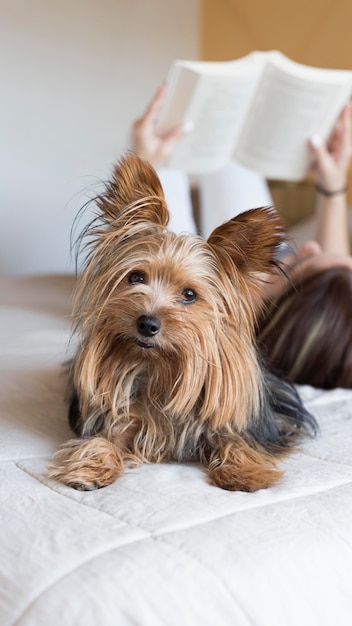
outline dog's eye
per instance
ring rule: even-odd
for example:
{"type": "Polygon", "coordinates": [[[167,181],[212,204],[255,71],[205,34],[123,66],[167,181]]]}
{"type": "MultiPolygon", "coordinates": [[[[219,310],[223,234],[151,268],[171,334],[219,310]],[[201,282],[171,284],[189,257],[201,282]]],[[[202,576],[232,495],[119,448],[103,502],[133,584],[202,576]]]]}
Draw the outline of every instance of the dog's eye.
{"type": "Polygon", "coordinates": [[[192,303],[196,301],[197,296],[196,292],[192,289],[191,288],[187,288],[183,290],[182,295],[182,301],[185,303],[192,303]]]}
{"type": "Polygon", "coordinates": [[[128,276],[128,280],[130,284],[145,283],[146,281],[146,277],[144,273],[142,272],[136,271],[132,271],[128,276]]]}

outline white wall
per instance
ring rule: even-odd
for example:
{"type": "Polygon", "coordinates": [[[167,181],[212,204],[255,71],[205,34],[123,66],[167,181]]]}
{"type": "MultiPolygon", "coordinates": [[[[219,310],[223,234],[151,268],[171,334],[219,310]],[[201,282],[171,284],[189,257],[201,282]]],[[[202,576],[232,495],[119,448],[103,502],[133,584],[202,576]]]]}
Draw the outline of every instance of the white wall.
{"type": "Polygon", "coordinates": [[[1,69],[0,150],[0,273],[7,275],[70,271],[75,266],[70,256],[70,229],[77,211],[92,194],[98,179],[108,176],[113,160],[126,146],[130,124],[142,111],[156,88],[165,77],[172,58],[198,58],[198,0],[0,0],[0,65],[1,69]]]}

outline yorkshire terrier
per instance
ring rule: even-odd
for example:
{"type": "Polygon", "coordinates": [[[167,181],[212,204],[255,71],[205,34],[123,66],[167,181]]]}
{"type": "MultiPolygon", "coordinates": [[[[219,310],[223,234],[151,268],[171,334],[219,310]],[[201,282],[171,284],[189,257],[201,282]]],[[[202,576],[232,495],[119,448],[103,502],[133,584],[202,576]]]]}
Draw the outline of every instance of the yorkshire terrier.
{"type": "Polygon", "coordinates": [[[304,407],[293,385],[268,370],[259,358],[255,338],[256,316],[260,300],[260,286],[263,273],[276,271],[275,255],[284,234],[277,211],[267,207],[250,210],[219,226],[206,241],[200,237],[186,234],[178,236],[167,230],[169,215],[158,176],[151,166],[129,153],[117,165],[104,193],[96,199],[99,216],[86,231],[88,252],[78,285],[74,315],[80,339],[77,353],[72,362],[72,392],[69,410],[69,424],[78,438],[68,441],[54,456],[49,475],[77,489],[90,490],[110,485],[123,473],[125,467],[169,461],[187,462],[196,461],[205,466],[212,484],[227,490],[253,491],[275,485],[282,475],[276,464],[296,445],[302,435],[315,432],[315,420],[304,407]]]}

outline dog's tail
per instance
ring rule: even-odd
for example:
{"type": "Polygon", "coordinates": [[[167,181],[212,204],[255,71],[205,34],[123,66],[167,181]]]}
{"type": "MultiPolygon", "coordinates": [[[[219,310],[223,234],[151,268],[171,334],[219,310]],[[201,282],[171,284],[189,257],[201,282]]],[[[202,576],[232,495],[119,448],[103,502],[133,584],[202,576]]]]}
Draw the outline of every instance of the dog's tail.
{"type": "Polygon", "coordinates": [[[263,368],[264,390],[262,395],[260,416],[253,418],[247,428],[248,438],[248,443],[254,447],[258,445],[266,450],[269,454],[280,455],[297,446],[298,442],[305,436],[315,436],[318,431],[318,425],[314,417],[304,405],[294,385],[280,375],[265,367],[263,368]]]}

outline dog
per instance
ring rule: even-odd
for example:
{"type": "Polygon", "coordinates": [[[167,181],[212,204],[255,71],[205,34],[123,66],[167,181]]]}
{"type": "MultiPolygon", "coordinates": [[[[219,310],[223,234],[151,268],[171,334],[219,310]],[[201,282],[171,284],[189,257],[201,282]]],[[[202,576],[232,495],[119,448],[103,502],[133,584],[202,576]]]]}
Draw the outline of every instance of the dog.
{"type": "Polygon", "coordinates": [[[177,462],[198,462],[207,469],[210,483],[224,489],[250,492],[276,485],[283,473],[278,467],[279,460],[295,447],[302,436],[314,434],[316,427],[315,419],[304,407],[293,385],[269,370],[259,357],[255,338],[256,316],[261,298],[261,275],[276,270],[275,255],[284,235],[279,214],[271,207],[252,209],[217,227],[207,241],[196,235],[177,235],[167,230],[169,215],[159,178],[151,165],[128,152],[117,164],[104,192],[95,200],[99,215],[86,231],[88,251],[78,285],[74,309],[75,331],[80,335],[79,347],[71,366],[72,390],[69,411],[69,423],[77,437],[67,442],[56,454],[49,469],[49,476],[79,490],[90,490],[110,485],[128,468],[144,463],[177,462]]]}

